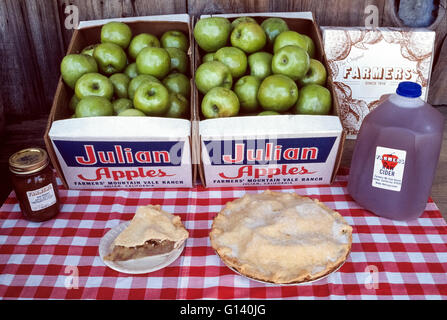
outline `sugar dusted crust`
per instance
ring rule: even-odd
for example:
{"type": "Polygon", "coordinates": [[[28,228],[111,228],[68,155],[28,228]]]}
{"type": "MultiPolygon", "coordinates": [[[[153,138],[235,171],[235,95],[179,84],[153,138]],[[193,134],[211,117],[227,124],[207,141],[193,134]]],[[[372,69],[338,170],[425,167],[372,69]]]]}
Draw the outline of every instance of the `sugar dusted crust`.
{"type": "Polygon", "coordinates": [[[127,227],[116,237],[111,246],[110,253],[103,259],[111,261],[121,261],[168,253],[180,247],[189,236],[188,232],[183,225],[179,216],[173,215],[167,212],[163,211],[159,205],[138,206],[137,212],[127,227]]]}
{"type": "Polygon", "coordinates": [[[262,194],[245,195],[244,197],[228,203],[220,213],[214,219],[210,236],[211,244],[225,264],[242,274],[256,280],[279,284],[301,283],[316,280],[325,276],[332,272],[342,265],[348,257],[352,243],[352,229],[338,212],[332,210],[319,201],[300,196],[294,193],[283,193],[267,191],[262,194]]]}
{"type": "Polygon", "coordinates": [[[167,240],[174,242],[176,248],[189,236],[188,232],[184,227],[179,216],[173,215],[167,212],[163,211],[159,205],[138,206],[136,213],[127,228],[115,239],[114,246],[132,247],[144,245],[146,241],[155,239],[160,241],[167,240]]]}

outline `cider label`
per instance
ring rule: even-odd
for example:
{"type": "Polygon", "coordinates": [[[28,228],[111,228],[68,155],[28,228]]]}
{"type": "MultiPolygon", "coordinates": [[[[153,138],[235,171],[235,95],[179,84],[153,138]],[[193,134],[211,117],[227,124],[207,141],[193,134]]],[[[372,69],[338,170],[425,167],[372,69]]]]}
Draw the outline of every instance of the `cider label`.
{"type": "Polygon", "coordinates": [[[392,191],[400,192],[402,184],[404,173],[406,157],[406,151],[404,150],[393,149],[377,146],[376,150],[372,181],[372,186],[378,188],[384,189],[392,191]]]}

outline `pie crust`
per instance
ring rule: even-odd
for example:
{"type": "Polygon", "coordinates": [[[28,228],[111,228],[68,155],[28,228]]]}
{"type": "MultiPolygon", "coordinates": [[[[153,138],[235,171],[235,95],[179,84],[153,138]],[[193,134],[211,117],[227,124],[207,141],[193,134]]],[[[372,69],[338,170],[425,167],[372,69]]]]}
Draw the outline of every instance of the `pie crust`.
{"type": "Polygon", "coordinates": [[[294,193],[283,193],[268,191],[261,194],[247,194],[241,198],[226,204],[224,208],[214,219],[210,235],[211,245],[226,265],[244,275],[253,279],[279,284],[287,284],[307,282],[319,279],[334,271],[344,263],[350,252],[352,241],[352,229],[338,212],[333,211],[317,200],[313,200],[307,197],[302,197],[294,193]]]}
{"type": "Polygon", "coordinates": [[[121,232],[112,244],[110,253],[104,257],[105,260],[114,261],[123,261],[168,253],[180,247],[189,235],[182,223],[180,217],[173,215],[162,210],[159,205],[140,206],[136,212],[128,227],[121,232]]]}

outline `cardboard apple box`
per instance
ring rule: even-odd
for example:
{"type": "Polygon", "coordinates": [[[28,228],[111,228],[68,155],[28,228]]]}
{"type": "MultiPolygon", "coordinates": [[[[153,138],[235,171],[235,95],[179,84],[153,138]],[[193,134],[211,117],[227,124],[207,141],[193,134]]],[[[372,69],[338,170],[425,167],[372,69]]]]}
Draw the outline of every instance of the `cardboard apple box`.
{"type": "MultiPolygon", "coordinates": [[[[337,113],[338,108],[332,79],[328,77],[327,86],[333,97],[332,114],[323,116],[301,115],[254,116],[243,115],[236,117],[205,120],[201,112],[202,94],[195,88],[195,113],[199,132],[193,131],[194,137],[193,153],[202,159],[198,169],[203,184],[208,187],[222,186],[295,185],[330,184],[334,179],[340,163],[345,137],[341,122],[337,113]]],[[[290,29],[309,36],[313,39],[316,47],[316,59],[321,60],[327,69],[327,62],[323,49],[323,44],[319,29],[311,12],[299,12],[295,13],[249,13],[218,15],[232,20],[241,16],[251,16],[259,23],[269,17],[280,17],[286,21],[290,29]]],[[[195,50],[194,71],[201,63],[201,59],[205,53],[196,43],[195,50]]]]}
{"type": "Polygon", "coordinates": [[[422,99],[427,101],[435,50],[435,31],[422,28],[413,29],[409,28],[376,28],[354,27],[328,27],[321,27],[323,36],[324,46],[336,92],[341,120],[348,139],[356,139],[364,118],[382,102],[382,97],[395,93],[400,82],[405,81],[418,82],[422,88],[422,99]]]}
{"type": "MultiPolygon", "coordinates": [[[[196,175],[191,158],[191,120],[157,117],[115,117],[71,118],[69,103],[74,91],[60,79],[50,114],[44,138],[51,160],[65,186],[72,189],[147,188],[191,187],[196,175]]],[[[103,24],[112,21],[121,21],[129,25],[135,35],[145,32],[153,34],[159,37],[168,30],[180,30],[189,36],[190,44],[192,44],[190,16],[186,14],[175,15],[155,16],[91,21],[82,22],[74,32],[67,54],[78,53],[85,47],[100,42],[100,31],[103,24]]],[[[191,45],[188,54],[191,62],[189,74],[193,75],[193,46],[191,45]]],[[[191,106],[195,105],[191,99],[191,106]]]]}

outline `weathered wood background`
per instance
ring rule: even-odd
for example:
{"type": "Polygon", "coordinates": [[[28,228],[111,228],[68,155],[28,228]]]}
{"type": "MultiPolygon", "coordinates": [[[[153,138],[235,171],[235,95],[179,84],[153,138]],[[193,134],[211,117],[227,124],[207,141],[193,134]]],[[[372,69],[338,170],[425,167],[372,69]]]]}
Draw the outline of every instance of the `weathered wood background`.
{"type": "MultiPolygon", "coordinates": [[[[203,13],[301,11],[313,11],[320,25],[364,25],[365,17],[364,9],[369,5],[375,5],[379,8],[380,26],[396,26],[395,22],[388,12],[390,0],[228,0],[0,0],[0,95],[6,117],[22,117],[30,119],[47,114],[50,108],[59,75],[59,64],[68,46],[73,31],[65,29],[65,8],[70,5],[76,5],[79,9],[80,20],[176,13],[189,13],[193,15],[199,15],[203,13]]],[[[438,34],[437,47],[441,48],[447,29],[447,18],[437,28],[438,34]]],[[[441,81],[443,76],[441,72],[433,82],[441,81]]],[[[439,86],[439,82],[432,85],[439,86]]]]}

